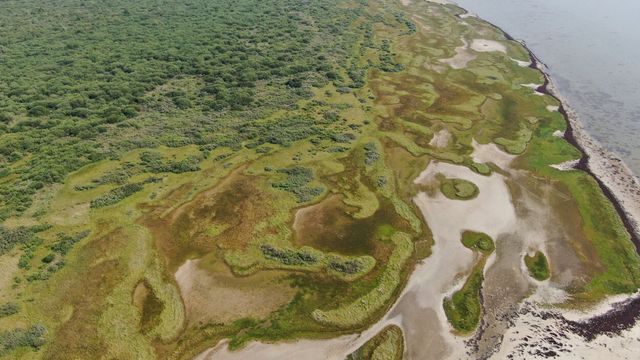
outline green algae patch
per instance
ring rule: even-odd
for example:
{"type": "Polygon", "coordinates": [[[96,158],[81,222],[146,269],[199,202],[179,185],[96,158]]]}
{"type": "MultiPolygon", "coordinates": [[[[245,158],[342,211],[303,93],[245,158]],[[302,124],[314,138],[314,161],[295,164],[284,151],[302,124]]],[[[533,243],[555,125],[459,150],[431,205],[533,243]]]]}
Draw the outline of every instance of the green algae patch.
{"type": "Polygon", "coordinates": [[[454,200],[469,200],[475,198],[479,193],[479,188],[473,183],[467,180],[461,179],[452,179],[446,178],[442,175],[438,176],[440,183],[440,188],[442,193],[448,198],[454,200]]]}
{"type": "Polygon", "coordinates": [[[524,260],[526,266],[529,272],[530,276],[539,281],[543,281],[549,279],[551,274],[548,262],[546,257],[543,252],[537,251],[533,256],[525,255],[524,260]]]}
{"type": "Polygon", "coordinates": [[[346,360],[402,360],[404,349],[404,344],[402,331],[397,325],[391,325],[386,327],[372,338],[355,351],[347,356],[346,360]]]}
{"type": "Polygon", "coordinates": [[[393,297],[402,281],[402,271],[405,265],[413,253],[414,246],[410,236],[402,232],[397,232],[389,238],[395,247],[381,276],[378,285],[371,291],[352,302],[335,309],[327,310],[316,309],[312,313],[313,318],[320,323],[345,328],[355,327],[364,323],[372,316],[386,306],[393,297]]]}
{"type": "Polygon", "coordinates": [[[482,269],[476,269],[469,277],[461,289],[457,291],[449,298],[445,298],[443,302],[444,310],[447,317],[453,328],[462,333],[468,333],[473,331],[477,327],[480,320],[481,312],[481,304],[480,300],[483,278],[482,269]]]}
{"type": "Polygon", "coordinates": [[[470,165],[470,169],[475,172],[479,174],[487,176],[490,175],[492,171],[488,164],[482,163],[475,163],[475,162],[470,165]]]}
{"type": "Polygon", "coordinates": [[[462,233],[462,238],[461,240],[464,246],[472,250],[477,250],[488,255],[494,251],[495,247],[494,243],[490,236],[484,233],[470,231],[466,231],[462,233]]]}
{"type": "Polygon", "coordinates": [[[471,274],[467,279],[461,289],[454,292],[452,296],[443,300],[443,305],[446,316],[453,328],[460,333],[469,333],[475,330],[479,323],[482,311],[481,296],[481,289],[484,278],[483,273],[487,257],[496,249],[494,243],[490,236],[484,233],[469,231],[462,232],[461,241],[464,246],[480,253],[481,257],[474,267],[471,274]]]}

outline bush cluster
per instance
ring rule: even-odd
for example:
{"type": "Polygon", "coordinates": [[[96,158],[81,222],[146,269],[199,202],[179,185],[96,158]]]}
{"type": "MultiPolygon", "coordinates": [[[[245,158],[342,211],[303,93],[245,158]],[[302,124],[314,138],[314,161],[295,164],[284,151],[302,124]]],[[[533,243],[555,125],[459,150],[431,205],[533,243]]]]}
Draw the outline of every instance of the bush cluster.
{"type": "Polygon", "coordinates": [[[19,307],[16,303],[10,302],[4,304],[0,306],[0,318],[6,317],[12,315],[13,315],[19,312],[19,307]]]}
{"type": "Polygon", "coordinates": [[[303,251],[297,250],[292,250],[288,249],[280,250],[270,245],[266,244],[262,244],[260,248],[264,256],[270,259],[278,261],[286,265],[304,265],[315,264],[318,260],[315,256],[303,251]]]}
{"type": "Polygon", "coordinates": [[[362,265],[360,261],[354,260],[348,260],[344,262],[332,261],[329,263],[329,267],[334,270],[347,274],[354,274],[358,272],[362,269],[362,265]]]}
{"type": "Polygon", "coordinates": [[[372,142],[368,143],[364,145],[365,165],[372,165],[380,158],[380,154],[378,151],[376,144],[372,142]]]}
{"type": "Polygon", "coordinates": [[[0,357],[15,349],[22,347],[29,347],[35,350],[39,349],[45,342],[46,328],[40,324],[36,324],[26,329],[18,328],[0,333],[0,357]]]}
{"type": "Polygon", "coordinates": [[[324,189],[320,187],[312,187],[306,186],[315,178],[311,169],[299,166],[295,166],[290,168],[280,169],[276,172],[288,175],[284,181],[273,183],[272,186],[279,189],[290,192],[296,196],[298,202],[301,203],[309,201],[322,193],[324,189]]]}
{"type": "Polygon", "coordinates": [[[46,230],[50,227],[46,225],[40,225],[28,227],[23,226],[15,228],[8,228],[0,224],[0,255],[5,254],[16,246],[20,244],[24,245],[33,242],[36,237],[35,234],[46,230]]]}
{"type": "Polygon", "coordinates": [[[111,190],[95,199],[90,202],[90,208],[99,208],[109,206],[119,202],[120,201],[143,189],[145,187],[140,183],[131,183],[116,188],[111,190]]]}

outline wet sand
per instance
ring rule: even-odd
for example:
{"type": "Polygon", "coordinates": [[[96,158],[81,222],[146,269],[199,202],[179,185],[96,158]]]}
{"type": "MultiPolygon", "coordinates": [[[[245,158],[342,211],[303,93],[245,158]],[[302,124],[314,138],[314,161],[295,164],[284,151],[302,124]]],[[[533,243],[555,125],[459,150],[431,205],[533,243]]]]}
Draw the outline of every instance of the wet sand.
{"type": "MultiPolygon", "coordinates": [[[[436,174],[443,174],[448,177],[470,180],[479,187],[480,193],[475,199],[464,201],[447,199],[440,191],[431,196],[421,191],[414,200],[423,214],[434,236],[435,243],[432,255],[417,265],[400,297],[384,318],[360,335],[350,335],[327,340],[302,340],[290,343],[268,344],[256,342],[237,352],[228,352],[226,340],[202,354],[198,359],[291,359],[303,357],[310,359],[342,359],[360,346],[389,324],[395,324],[403,328],[406,344],[406,359],[442,358],[467,358],[467,338],[454,335],[442,308],[443,299],[459,287],[477,259],[472,251],[464,247],[460,241],[461,233],[466,230],[484,232],[498,240],[499,256],[492,261],[491,270],[487,274],[503,274],[502,269],[521,268],[518,264],[522,251],[532,245],[522,240],[528,238],[522,231],[522,221],[518,219],[506,178],[498,173],[487,176],[478,175],[465,167],[433,160],[414,182],[426,185],[436,182],[436,174]],[[518,241],[508,240],[514,234],[521,234],[518,241]],[[425,347],[425,338],[430,343],[425,347]]],[[[499,166],[508,166],[514,157],[501,151],[494,145],[481,145],[474,143],[477,147],[473,157],[480,161],[490,159],[499,166]]],[[[521,288],[511,302],[515,305],[528,290],[528,281],[520,271],[514,278],[496,280],[496,284],[501,284],[497,291],[504,288],[521,288]]],[[[499,294],[490,298],[499,299],[499,294]]]]}

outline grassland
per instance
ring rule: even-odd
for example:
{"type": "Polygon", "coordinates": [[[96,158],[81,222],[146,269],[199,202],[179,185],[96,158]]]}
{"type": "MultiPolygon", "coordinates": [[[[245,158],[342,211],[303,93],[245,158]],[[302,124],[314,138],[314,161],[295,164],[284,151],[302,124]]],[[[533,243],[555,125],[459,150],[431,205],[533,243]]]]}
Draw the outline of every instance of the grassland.
{"type": "MultiPolygon", "coordinates": [[[[118,358],[191,358],[226,337],[234,349],[254,340],[270,342],[300,338],[325,338],[361,330],[384,314],[399,294],[418,258],[428,260],[433,237],[412,199],[420,189],[412,182],[432,159],[465,166],[484,176],[498,170],[493,164],[474,161],[472,142],[493,143],[518,157],[514,166],[544,184],[551,183],[570,199],[564,204],[580,215],[570,226],[585,240],[580,253],[588,254],[584,285],[571,290],[579,301],[595,301],[607,295],[635,291],[640,283],[640,263],[619,218],[592,178],[580,171],[561,172],[548,166],[578,157],[579,153],[565,141],[551,134],[567,127],[561,115],[545,110],[558,102],[515,84],[543,82],[540,72],[519,66],[508,58],[527,59],[526,50],[475,18],[466,19],[472,27],[460,25],[457,8],[424,2],[406,9],[396,2],[345,0],[292,2],[286,1],[126,1],[104,2],[69,0],[42,2],[30,1],[0,3],[1,50],[0,73],[0,215],[0,356],[19,359],[118,358]],[[267,310],[248,300],[237,314],[198,318],[182,290],[187,282],[208,284],[213,279],[239,296],[231,300],[260,299],[277,307],[267,310]],[[480,36],[473,28],[482,29],[482,36],[502,43],[509,53],[484,52],[462,69],[452,69],[439,60],[453,56],[461,40],[480,36]],[[198,272],[179,280],[176,275],[185,263],[198,260],[198,272]],[[430,141],[442,129],[452,136],[446,145],[434,146],[430,141]],[[278,299],[269,298],[269,289],[288,289],[278,299]]],[[[453,327],[462,332],[474,330],[481,315],[479,300],[484,262],[495,246],[484,234],[465,232],[461,241],[480,258],[459,291],[443,304],[453,327]]],[[[402,332],[390,327],[353,356],[392,358],[402,355],[402,332]]],[[[443,192],[457,199],[474,198],[479,189],[458,179],[443,179],[443,192]]]]}
{"type": "Polygon", "coordinates": [[[398,326],[392,325],[385,328],[373,338],[368,341],[356,351],[348,356],[346,360],[401,360],[403,356],[404,347],[402,331],[398,326]]]}
{"type": "Polygon", "coordinates": [[[461,288],[453,293],[450,297],[444,299],[443,304],[446,316],[454,329],[458,332],[464,334],[470,333],[475,330],[480,321],[482,312],[481,293],[482,285],[484,278],[484,268],[488,257],[495,249],[495,245],[492,239],[487,234],[468,231],[464,231],[461,237],[461,241],[464,246],[480,254],[480,256],[461,288]]]}
{"type": "Polygon", "coordinates": [[[543,252],[537,251],[533,256],[525,255],[524,257],[524,261],[530,275],[535,279],[539,281],[543,281],[548,279],[551,275],[549,267],[548,261],[543,252]]]}
{"type": "Polygon", "coordinates": [[[450,179],[443,176],[440,174],[439,178],[440,186],[441,191],[447,198],[455,200],[469,200],[474,198],[478,196],[479,190],[477,186],[471,182],[467,180],[461,179],[450,179]]]}

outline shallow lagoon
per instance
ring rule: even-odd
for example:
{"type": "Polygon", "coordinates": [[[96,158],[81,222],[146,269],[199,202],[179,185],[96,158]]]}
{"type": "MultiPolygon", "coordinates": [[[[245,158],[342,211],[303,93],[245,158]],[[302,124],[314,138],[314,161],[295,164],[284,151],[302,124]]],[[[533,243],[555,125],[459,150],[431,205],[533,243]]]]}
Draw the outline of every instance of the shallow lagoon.
{"type": "Polygon", "coordinates": [[[589,133],[606,148],[619,154],[636,175],[640,177],[640,18],[640,2],[633,0],[612,0],[605,2],[597,0],[454,0],[462,7],[499,26],[515,38],[524,40],[529,48],[548,66],[548,70],[563,96],[579,115],[589,133]]]}

